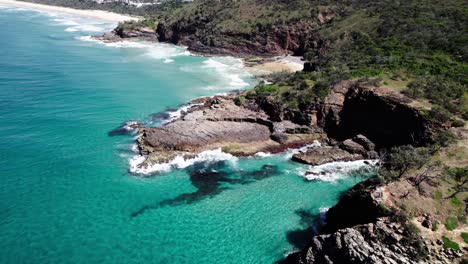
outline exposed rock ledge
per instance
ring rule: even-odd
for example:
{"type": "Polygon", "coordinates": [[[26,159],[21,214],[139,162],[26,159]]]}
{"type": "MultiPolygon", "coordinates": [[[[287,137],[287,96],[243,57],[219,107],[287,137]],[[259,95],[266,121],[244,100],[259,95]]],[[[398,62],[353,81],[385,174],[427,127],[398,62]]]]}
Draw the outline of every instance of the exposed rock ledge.
{"type": "Polygon", "coordinates": [[[203,151],[221,148],[225,152],[237,156],[248,156],[260,152],[279,152],[290,147],[302,146],[315,140],[323,140],[326,136],[319,127],[314,127],[297,124],[287,120],[283,120],[276,122],[253,102],[244,106],[237,106],[234,101],[236,95],[231,95],[197,99],[191,103],[196,105],[180,118],[161,127],[153,128],[141,128],[138,143],[140,153],[148,157],[141,166],[167,162],[178,156],[189,158],[195,154],[203,151]]]}

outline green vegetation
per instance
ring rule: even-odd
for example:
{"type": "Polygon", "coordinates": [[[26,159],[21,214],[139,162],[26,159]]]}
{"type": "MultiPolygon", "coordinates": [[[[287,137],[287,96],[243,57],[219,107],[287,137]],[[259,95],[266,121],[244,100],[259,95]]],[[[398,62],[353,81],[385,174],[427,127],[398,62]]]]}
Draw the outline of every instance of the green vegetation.
{"type": "Polygon", "coordinates": [[[455,183],[453,187],[452,186],[453,193],[446,198],[452,198],[452,201],[454,197],[456,200],[456,195],[460,193],[468,191],[468,166],[464,166],[466,167],[455,167],[448,169],[447,173],[448,175],[448,179],[454,181],[455,183]]]}
{"type": "Polygon", "coordinates": [[[451,231],[457,228],[458,226],[458,222],[457,218],[453,217],[448,217],[446,220],[445,226],[447,230],[451,231]]]}
{"type": "Polygon", "coordinates": [[[457,251],[460,251],[460,249],[459,245],[455,242],[449,239],[448,237],[444,236],[442,238],[443,244],[443,248],[448,249],[448,248],[453,249],[457,251]]]}
{"type": "Polygon", "coordinates": [[[177,23],[182,25],[191,23],[196,21],[208,29],[204,35],[214,35],[227,33],[244,34],[267,30],[274,25],[285,25],[291,22],[310,18],[312,10],[318,4],[314,4],[310,1],[302,0],[280,1],[245,0],[235,1],[195,0],[195,1],[166,15],[163,19],[167,23],[177,23]]]}
{"type": "Polygon", "coordinates": [[[467,245],[468,243],[468,233],[462,232],[461,235],[462,238],[467,245]]]}
{"type": "Polygon", "coordinates": [[[403,176],[407,172],[412,169],[418,169],[428,163],[430,158],[430,151],[426,148],[416,148],[410,145],[405,145],[392,148],[387,158],[386,166],[379,170],[379,176],[385,181],[391,181],[396,180],[403,176]]]}
{"type": "Polygon", "coordinates": [[[439,201],[442,200],[443,196],[442,192],[438,190],[434,192],[434,199],[439,201]]]}

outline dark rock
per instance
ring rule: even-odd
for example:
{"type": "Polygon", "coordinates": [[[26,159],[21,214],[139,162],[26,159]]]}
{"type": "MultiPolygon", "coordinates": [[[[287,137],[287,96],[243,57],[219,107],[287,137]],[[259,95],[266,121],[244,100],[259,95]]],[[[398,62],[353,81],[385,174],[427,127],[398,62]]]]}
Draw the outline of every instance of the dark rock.
{"type": "Polygon", "coordinates": [[[361,145],[368,151],[374,151],[375,149],[375,144],[366,137],[360,134],[356,136],[352,139],[352,140],[357,143],[361,145]]]}
{"type": "Polygon", "coordinates": [[[363,146],[350,139],[348,139],[344,141],[338,146],[342,149],[351,153],[356,154],[365,155],[367,151],[366,150],[363,146]]]}
{"type": "Polygon", "coordinates": [[[379,154],[375,151],[368,151],[365,156],[368,159],[379,159],[379,154]]]}
{"type": "Polygon", "coordinates": [[[426,228],[431,229],[432,227],[432,220],[428,217],[426,216],[421,223],[422,226],[426,228]]]}
{"type": "Polygon", "coordinates": [[[432,137],[435,124],[430,121],[416,109],[408,105],[409,99],[402,96],[396,96],[392,93],[387,91],[383,91],[374,87],[370,87],[356,81],[342,81],[335,85],[328,96],[325,100],[323,110],[320,115],[322,117],[319,122],[329,136],[339,140],[344,140],[360,134],[363,135],[374,143],[377,149],[384,147],[388,147],[407,144],[422,145],[432,142],[432,137]]]}
{"type": "Polygon", "coordinates": [[[314,148],[310,149],[305,153],[301,153],[293,155],[292,160],[302,163],[311,165],[316,166],[327,163],[331,162],[342,161],[350,161],[362,159],[362,155],[356,154],[352,154],[348,152],[338,148],[328,147],[320,147],[318,148],[314,148]]]}
{"type": "Polygon", "coordinates": [[[339,229],[355,226],[355,225],[375,222],[379,217],[386,216],[388,212],[380,206],[380,202],[382,194],[380,190],[375,188],[375,184],[372,179],[359,183],[343,195],[337,205],[329,209],[327,213],[327,223],[322,232],[331,233],[339,229]]]}
{"type": "Polygon", "coordinates": [[[324,263],[337,264],[354,264],[369,263],[373,264],[390,263],[414,263],[412,256],[413,247],[400,242],[402,236],[395,234],[394,230],[400,227],[399,225],[391,222],[386,218],[382,218],[373,223],[361,225],[350,228],[341,229],[329,234],[318,235],[313,238],[312,242],[305,250],[289,255],[283,263],[294,264],[320,264],[324,263]]]}
{"type": "Polygon", "coordinates": [[[286,134],[282,133],[274,133],[271,135],[271,139],[281,144],[283,144],[287,142],[288,138],[288,136],[286,134]]]}

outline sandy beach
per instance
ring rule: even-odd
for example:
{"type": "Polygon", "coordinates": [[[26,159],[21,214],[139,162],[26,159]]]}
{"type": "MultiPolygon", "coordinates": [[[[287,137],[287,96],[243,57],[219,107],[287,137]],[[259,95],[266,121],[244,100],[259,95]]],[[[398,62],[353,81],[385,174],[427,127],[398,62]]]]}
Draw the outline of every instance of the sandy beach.
{"type": "Polygon", "coordinates": [[[65,7],[53,6],[33,3],[11,0],[0,0],[0,6],[11,6],[40,11],[53,12],[63,13],[73,15],[85,16],[87,17],[94,18],[111,22],[118,22],[130,20],[138,20],[139,18],[137,17],[115,13],[99,10],[84,10],[68,8],[65,7]]]}
{"type": "Polygon", "coordinates": [[[302,61],[300,57],[294,56],[281,56],[273,58],[270,62],[269,60],[258,63],[251,65],[247,62],[246,65],[251,73],[255,75],[260,75],[275,72],[280,72],[284,71],[289,72],[294,72],[301,71],[304,66],[304,61],[302,61]]]}

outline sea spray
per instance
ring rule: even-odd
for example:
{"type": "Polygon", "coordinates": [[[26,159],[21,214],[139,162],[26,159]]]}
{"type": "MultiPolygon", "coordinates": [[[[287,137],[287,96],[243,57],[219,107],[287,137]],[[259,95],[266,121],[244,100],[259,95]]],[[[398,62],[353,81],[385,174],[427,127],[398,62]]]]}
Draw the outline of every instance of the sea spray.
{"type": "Polygon", "coordinates": [[[378,164],[378,160],[356,160],[358,161],[336,162],[332,162],[324,164],[317,166],[310,166],[303,168],[297,168],[297,174],[302,176],[308,180],[318,180],[323,181],[334,182],[338,180],[349,176],[355,174],[364,175],[368,175],[373,173],[377,164],[378,164]]]}
{"type": "Polygon", "coordinates": [[[198,153],[194,157],[190,158],[186,158],[186,155],[178,155],[172,160],[166,163],[162,163],[156,164],[146,163],[147,158],[139,155],[135,156],[128,161],[130,166],[129,171],[135,174],[148,175],[154,173],[168,172],[172,169],[181,169],[186,168],[197,163],[211,163],[221,161],[228,161],[231,165],[235,166],[235,164],[238,160],[238,158],[230,154],[223,152],[220,147],[219,149],[209,150],[198,153]]]}

